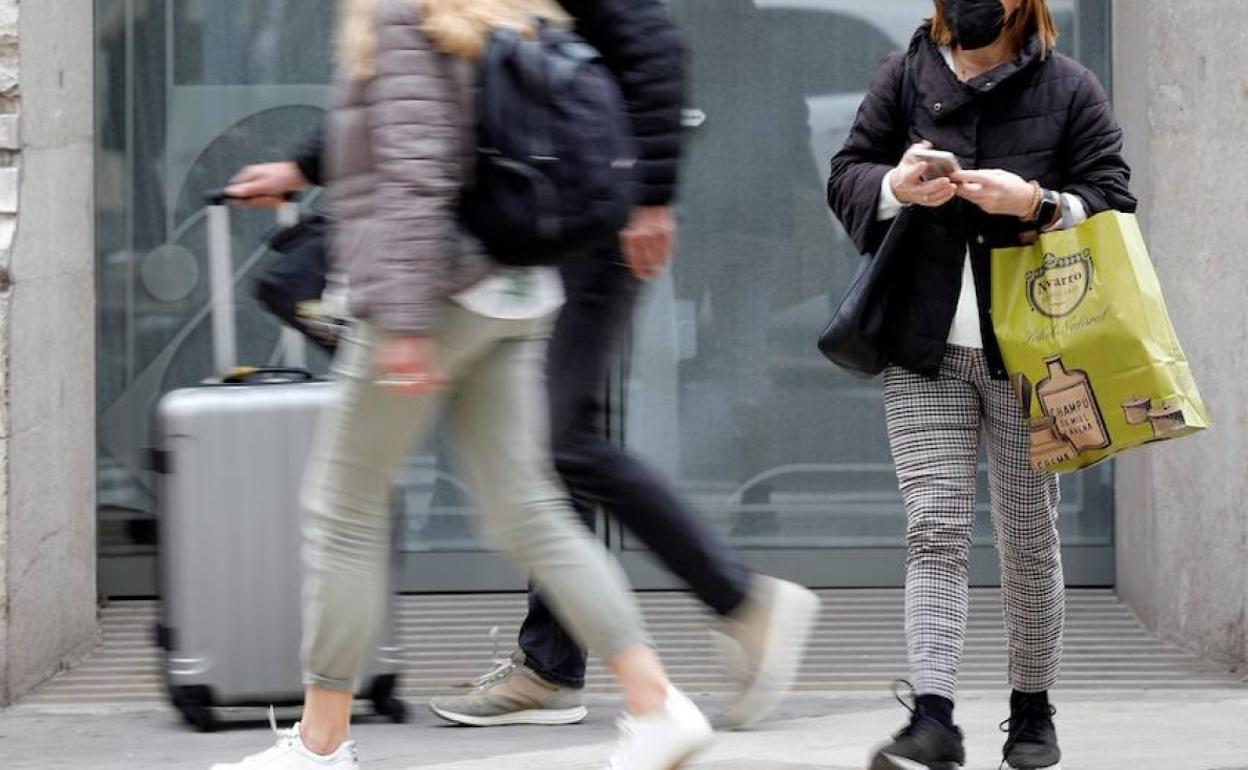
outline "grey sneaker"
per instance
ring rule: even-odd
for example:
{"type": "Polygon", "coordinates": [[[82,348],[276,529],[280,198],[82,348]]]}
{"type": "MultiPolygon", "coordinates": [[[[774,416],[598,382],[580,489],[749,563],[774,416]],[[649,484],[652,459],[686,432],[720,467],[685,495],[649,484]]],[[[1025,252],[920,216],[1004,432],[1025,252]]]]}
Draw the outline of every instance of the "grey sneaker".
{"type": "Polygon", "coordinates": [[[544,680],[514,658],[509,665],[484,677],[481,685],[469,694],[436,698],[429,703],[434,714],[452,723],[480,727],[515,725],[562,725],[579,723],[588,715],[581,690],[557,685],[544,680]]]}
{"type": "Polygon", "coordinates": [[[453,684],[452,687],[458,689],[478,689],[492,682],[509,671],[511,666],[515,663],[524,663],[524,652],[517,649],[507,656],[500,656],[501,627],[493,626],[488,634],[493,646],[491,661],[493,667],[490,671],[475,678],[453,684]]]}
{"type": "Polygon", "coordinates": [[[730,668],[730,675],[739,685],[738,694],[719,719],[725,727],[744,729],[759,723],[777,707],[796,679],[804,652],[817,619],[820,601],[813,592],[794,583],[763,576],[756,576],[752,590],[744,605],[729,619],[722,633],[721,647],[730,668]]]}
{"type": "Polygon", "coordinates": [[[510,674],[515,665],[523,663],[525,659],[524,652],[517,650],[507,657],[499,657],[496,652],[491,662],[493,669],[475,678],[451,685],[457,689],[480,689],[499,680],[510,674]]]}

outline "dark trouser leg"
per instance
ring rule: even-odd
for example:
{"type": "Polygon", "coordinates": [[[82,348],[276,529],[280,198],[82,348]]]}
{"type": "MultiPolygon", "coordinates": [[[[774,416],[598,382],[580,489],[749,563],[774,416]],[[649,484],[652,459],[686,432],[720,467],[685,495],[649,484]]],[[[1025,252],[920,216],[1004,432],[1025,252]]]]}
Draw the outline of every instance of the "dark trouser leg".
{"type": "MultiPolygon", "coordinates": [[[[531,583],[528,595],[528,611],[519,633],[519,647],[525,656],[525,664],[546,681],[568,687],[583,688],[588,654],[564,628],[531,583]]],[[[592,508],[577,502],[575,508],[590,531],[595,530],[594,512],[592,508]]]]}
{"type": "MultiPolygon", "coordinates": [[[[747,595],[750,575],[715,532],[683,504],[663,480],[607,437],[602,429],[603,395],[608,369],[629,324],[641,286],[615,254],[570,263],[563,272],[568,301],[559,316],[550,346],[547,366],[556,467],[582,512],[600,504],[637,537],[712,610],[724,616],[739,607],[747,595]]],[[[530,614],[522,628],[520,645],[530,668],[549,681],[576,687],[583,683],[585,656],[534,594],[530,595],[530,614]]]]}

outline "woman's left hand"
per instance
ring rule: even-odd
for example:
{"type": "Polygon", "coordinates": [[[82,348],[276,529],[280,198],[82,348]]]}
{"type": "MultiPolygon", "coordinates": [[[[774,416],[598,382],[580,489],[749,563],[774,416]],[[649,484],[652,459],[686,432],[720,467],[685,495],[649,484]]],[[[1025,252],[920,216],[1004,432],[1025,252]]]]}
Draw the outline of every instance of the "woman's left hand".
{"type": "Polygon", "coordinates": [[[1035,201],[1034,187],[1028,182],[1012,172],[995,169],[990,170],[960,171],[952,175],[951,179],[957,186],[957,195],[975,204],[985,212],[994,215],[1007,215],[1024,218],[1031,214],[1035,201]]]}
{"type": "Polygon", "coordinates": [[[628,224],[620,234],[620,240],[625,260],[636,277],[642,280],[650,280],[660,276],[671,259],[675,243],[676,221],[673,210],[668,206],[637,206],[633,210],[628,224]]]}

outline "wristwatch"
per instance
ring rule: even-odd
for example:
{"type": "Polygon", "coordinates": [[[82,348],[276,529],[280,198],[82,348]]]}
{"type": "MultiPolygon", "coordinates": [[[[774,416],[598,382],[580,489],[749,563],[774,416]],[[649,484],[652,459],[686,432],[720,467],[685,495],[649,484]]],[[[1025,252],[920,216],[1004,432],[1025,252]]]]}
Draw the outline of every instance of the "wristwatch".
{"type": "Polygon", "coordinates": [[[1061,209],[1061,195],[1055,191],[1045,189],[1033,224],[1038,228],[1042,230],[1055,222],[1061,209]]]}

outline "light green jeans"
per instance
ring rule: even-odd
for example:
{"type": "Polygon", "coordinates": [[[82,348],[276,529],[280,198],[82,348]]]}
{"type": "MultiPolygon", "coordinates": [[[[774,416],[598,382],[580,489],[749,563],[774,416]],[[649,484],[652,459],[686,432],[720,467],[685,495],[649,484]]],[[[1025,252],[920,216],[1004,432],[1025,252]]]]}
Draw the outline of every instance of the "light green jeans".
{"type": "Polygon", "coordinates": [[[577,518],[552,466],[543,371],[550,318],[518,321],[486,318],[448,302],[438,336],[442,366],[451,383],[439,393],[420,396],[397,396],[377,386],[373,358],[378,329],[358,323],[341,343],[334,366],[339,385],[334,401],[322,418],[305,481],[304,683],[341,692],[351,690],[363,667],[374,630],[385,607],[391,531],[390,488],[394,474],[409,447],[427,437],[435,417],[445,408],[460,470],[473,493],[488,541],[504,549],[531,577],[580,641],[605,659],[630,646],[648,641],[639,612],[620,568],[577,518]]]}

